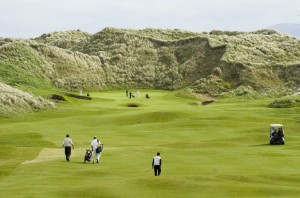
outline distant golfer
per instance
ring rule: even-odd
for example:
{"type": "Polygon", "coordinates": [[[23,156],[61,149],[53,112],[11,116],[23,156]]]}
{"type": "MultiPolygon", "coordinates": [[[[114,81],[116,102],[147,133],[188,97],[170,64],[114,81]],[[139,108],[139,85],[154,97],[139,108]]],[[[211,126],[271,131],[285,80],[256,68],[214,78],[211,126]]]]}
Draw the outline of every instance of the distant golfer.
{"type": "Polygon", "coordinates": [[[159,151],[156,156],[153,158],[152,163],[152,170],[154,167],[154,172],[155,176],[159,176],[161,173],[161,168],[162,162],[159,151]]]}
{"type": "Polygon", "coordinates": [[[65,149],[65,153],[66,159],[68,161],[70,161],[71,150],[71,146],[74,150],[74,146],[72,141],[69,137],[69,134],[67,134],[65,139],[63,141],[62,147],[66,148],[65,149]]]}

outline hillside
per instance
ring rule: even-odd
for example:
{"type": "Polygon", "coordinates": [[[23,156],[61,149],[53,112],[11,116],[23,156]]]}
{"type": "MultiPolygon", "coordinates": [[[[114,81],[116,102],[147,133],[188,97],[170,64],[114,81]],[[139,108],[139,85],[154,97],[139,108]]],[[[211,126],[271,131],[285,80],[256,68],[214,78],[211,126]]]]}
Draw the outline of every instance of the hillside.
{"type": "Polygon", "coordinates": [[[50,102],[40,97],[37,97],[31,94],[25,92],[18,89],[13,88],[5,84],[0,82],[0,93],[1,91],[0,100],[0,117],[5,117],[12,116],[16,115],[20,113],[31,112],[36,110],[40,110],[45,109],[54,108],[55,106],[53,102],[50,102]]]}
{"type": "Polygon", "coordinates": [[[40,37],[35,39],[37,41],[41,43],[44,43],[52,46],[56,46],[62,48],[67,49],[76,47],[77,44],[83,40],[87,39],[90,36],[92,36],[88,33],[82,32],[79,30],[73,30],[75,31],[56,32],[45,34],[41,35],[40,37]]]}
{"type": "MultiPolygon", "coordinates": [[[[93,35],[87,35],[74,47],[66,47],[68,50],[77,51],[100,58],[102,67],[106,77],[104,85],[110,87],[147,87],[163,89],[177,89],[185,86],[196,85],[196,89],[203,92],[221,92],[236,88],[241,85],[251,86],[257,90],[261,90],[288,87],[296,90],[299,83],[300,44],[299,40],[276,32],[272,30],[263,30],[249,33],[241,32],[229,32],[213,31],[209,33],[196,33],[178,30],[160,30],[156,29],[134,30],[129,30],[110,28],[105,29],[93,35]],[[213,91],[210,87],[214,86],[213,91]]],[[[47,44],[56,43],[64,39],[57,37],[52,37],[47,41],[42,41],[47,44]]],[[[41,41],[41,37],[35,40],[41,41]]]]}
{"type": "Polygon", "coordinates": [[[263,30],[255,32],[231,32],[213,31],[209,33],[197,33],[179,30],[163,30],[155,29],[133,30],[110,28],[106,28],[95,34],[84,33],[79,30],[44,34],[38,38],[26,40],[18,39],[0,38],[0,81],[11,86],[45,89],[55,87],[60,89],[76,91],[80,89],[89,90],[99,90],[115,88],[152,88],[173,90],[188,87],[199,93],[206,93],[212,95],[219,95],[237,89],[242,86],[259,92],[270,93],[274,92],[287,93],[299,89],[300,79],[300,41],[293,37],[270,30],[263,30]]]}
{"type": "Polygon", "coordinates": [[[0,63],[1,81],[14,86],[19,85],[40,88],[49,88],[53,86],[64,89],[71,90],[81,89],[81,87],[95,89],[103,86],[104,74],[101,66],[101,62],[98,57],[86,55],[79,52],[74,52],[53,46],[42,44],[32,40],[19,40],[3,39],[0,48],[0,54],[1,58],[0,63]]]}

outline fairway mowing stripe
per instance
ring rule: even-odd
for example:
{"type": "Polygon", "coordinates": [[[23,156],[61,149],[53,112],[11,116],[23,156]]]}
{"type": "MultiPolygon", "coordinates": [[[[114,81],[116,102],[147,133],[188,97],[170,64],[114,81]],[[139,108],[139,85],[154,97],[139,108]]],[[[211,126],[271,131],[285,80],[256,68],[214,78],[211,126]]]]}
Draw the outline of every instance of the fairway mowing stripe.
{"type": "MultiPolygon", "coordinates": [[[[64,149],[62,148],[58,149],[48,148],[44,148],[35,159],[26,161],[21,164],[27,164],[43,162],[48,161],[60,159],[64,159],[65,157],[64,153],[64,149]]],[[[82,155],[82,158],[85,154],[85,149],[87,148],[78,148],[72,150],[71,158],[73,157],[77,157],[81,155],[82,155]]]]}
{"type": "MultiPolygon", "coordinates": [[[[64,148],[55,149],[53,148],[44,148],[35,159],[26,161],[25,160],[22,164],[40,163],[41,162],[50,161],[54,160],[63,159],[65,158],[64,152],[64,148]]],[[[71,158],[80,156],[84,157],[86,150],[86,148],[77,148],[72,150],[71,158]]],[[[123,148],[121,147],[108,147],[110,148],[105,148],[105,150],[120,150],[123,148]]]]}

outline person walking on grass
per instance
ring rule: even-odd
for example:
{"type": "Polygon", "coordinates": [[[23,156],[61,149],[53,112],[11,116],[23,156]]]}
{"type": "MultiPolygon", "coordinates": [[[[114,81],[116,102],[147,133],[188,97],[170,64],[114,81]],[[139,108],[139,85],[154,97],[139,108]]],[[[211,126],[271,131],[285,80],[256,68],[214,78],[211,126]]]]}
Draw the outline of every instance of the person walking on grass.
{"type": "Polygon", "coordinates": [[[153,158],[152,163],[152,170],[154,167],[154,174],[155,176],[159,176],[161,173],[161,168],[162,162],[159,151],[156,156],[153,158]]]}
{"type": "Polygon", "coordinates": [[[103,149],[103,143],[102,145],[99,139],[97,139],[97,144],[98,142],[97,146],[96,151],[95,149],[97,163],[101,162],[100,161],[101,153],[103,149]]]}
{"type": "Polygon", "coordinates": [[[100,155],[101,154],[96,152],[98,145],[98,144],[100,145],[101,143],[99,139],[98,141],[96,136],[94,136],[94,138],[91,143],[91,147],[93,152],[93,157],[94,155],[93,160],[93,164],[94,162],[94,158],[98,164],[99,163],[100,155]]]}
{"type": "Polygon", "coordinates": [[[65,149],[65,154],[67,162],[68,161],[70,161],[71,151],[71,146],[74,150],[74,146],[72,141],[73,140],[69,138],[69,134],[67,134],[65,139],[63,141],[62,147],[66,148],[65,149]]]}

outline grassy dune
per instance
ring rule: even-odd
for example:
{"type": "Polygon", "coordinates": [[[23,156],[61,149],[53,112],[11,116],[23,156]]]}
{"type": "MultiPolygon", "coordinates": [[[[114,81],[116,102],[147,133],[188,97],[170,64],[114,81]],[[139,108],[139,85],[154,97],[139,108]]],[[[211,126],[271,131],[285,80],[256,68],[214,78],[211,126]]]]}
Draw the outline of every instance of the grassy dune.
{"type": "Polygon", "coordinates": [[[7,198],[12,197],[167,197],[297,197],[300,192],[299,184],[300,180],[299,112],[299,107],[280,109],[266,108],[271,99],[251,100],[221,99],[212,104],[205,106],[190,105],[197,99],[179,97],[173,92],[148,90],[151,100],[144,99],[145,90],[141,90],[141,98],[127,99],[124,91],[115,91],[91,93],[93,100],[82,100],[66,97],[69,102],[58,104],[58,108],[17,118],[0,120],[0,194],[7,198]],[[100,164],[83,163],[85,148],[89,148],[90,142],[95,134],[105,144],[100,164]],[[286,144],[270,146],[268,143],[269,123],[284,123],[286,134],[286,144]],[[66,162],[61,144],[66,133],[69,133],[76,147],[72,151],[71,162],[66,162]],[[152,157],[160,150],[163,161],[161,177],[154,177],[151,167],[152,157]],[[133,103],[139,107],[126,107],[133,103]]]}
{"type": "Polygon", "coordinates": [[[53,108],[55,107],[54,103],[44,99],[45,98],[35,96],[32,94],[12,87],[0,82],[0,117],[10,117],[17,116],[22,113],[35,111],[44,109],[53,108]]]}
{"type": "Polygon", "coordinates": [[[200,33],[177,30],[148,29],[138,30],[106,28],[95,34],[84,33],[79,30],[74,31],[56,32],[45,34],[35,39],[18,39],[0,38],[0,82],[13,86],[23,86],[46,89],[54,87],[68,90],[77,91],[83,89],[94,91],[133,87],[168,90],[174,90],[189,87],[200,93],[204,93],[218,96],[225,92],[231,91],[243,86],[250,86],[253,90],[271,95],[275,93],[288,94],[298,91],[300,82],[300,41],[290,36],[278,33],[273,30],[262,30],[254,32],[233,32],[213,31],[209,33],[200,33]]]}

